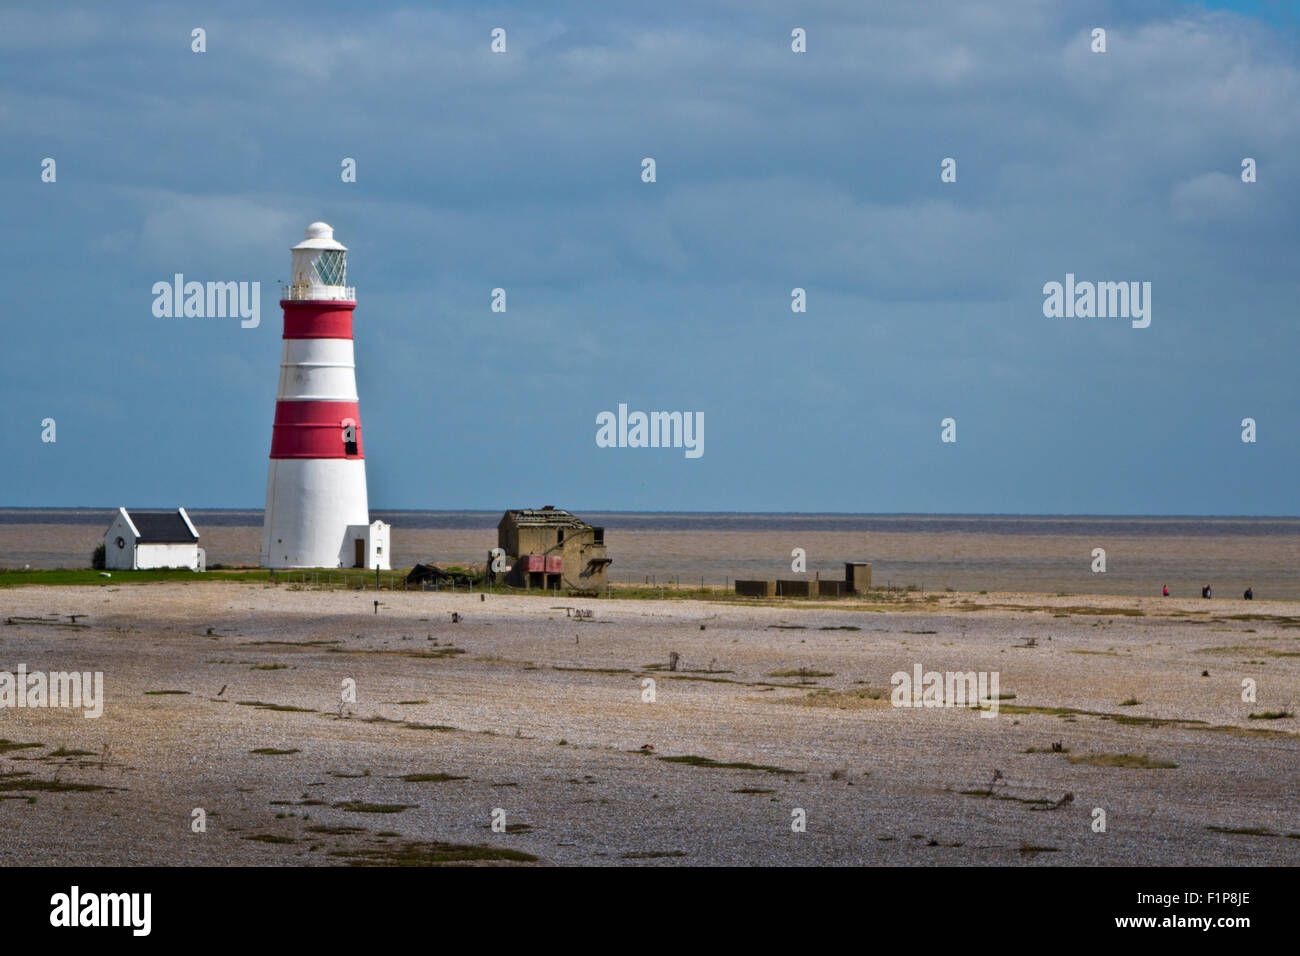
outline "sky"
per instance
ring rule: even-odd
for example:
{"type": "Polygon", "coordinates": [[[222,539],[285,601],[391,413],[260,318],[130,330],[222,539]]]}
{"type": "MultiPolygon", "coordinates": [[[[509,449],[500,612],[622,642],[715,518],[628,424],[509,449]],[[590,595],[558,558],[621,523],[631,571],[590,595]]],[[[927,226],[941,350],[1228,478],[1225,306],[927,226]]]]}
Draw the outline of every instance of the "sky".
{"type": "Polygon", "coordinates": [[[318,0],[309,4],[65,4],[0,10],[0,270],[7,292],[0,366],[0,507],[262,507],[280,356],[279,286],[307,223],[323,219],[350,250],[358,382],[371,509],[500,509],[550,504],[575,510],[1294,515],[1300,459],[1296,304],[1300,296],[1300,23],[1295,4],[993,0],[767,2],[350,4],[318,0]],[[152,287],[178,273],[197,281],[260,282],[261,320],[154,316],[152,287]],[[619,408],[703,415],[704,454],[689,459],[681,448],[598,447],[597,415],[619,408]],[[1045,283],[1150,282],[1150,322],[1044,316],[1045,283]],[[506,312],[492,312],[492,289],[506,289],[506,312]],[[1092,53],[1094,28],[1106,30],[1106,53],[1092,53]],[[941,181],[943,159],[956,160],[956,182],[941,181]],[[505,30],[506,53],[490,50],[494,28],[505,30]],[[1244,158],[1255,159],[1256,182],[1241,181],[1244,158]],[[791,50],[793,29],[805,30],[806,53],[791,50]],[[806,312],[791,311],[793,289],[805,290],[806,312]],[[343,182],[343,159],[356,160],[356,182],[343,182]],[[194,28],[205,30],[206,52],[192,51],[194,28]]]}

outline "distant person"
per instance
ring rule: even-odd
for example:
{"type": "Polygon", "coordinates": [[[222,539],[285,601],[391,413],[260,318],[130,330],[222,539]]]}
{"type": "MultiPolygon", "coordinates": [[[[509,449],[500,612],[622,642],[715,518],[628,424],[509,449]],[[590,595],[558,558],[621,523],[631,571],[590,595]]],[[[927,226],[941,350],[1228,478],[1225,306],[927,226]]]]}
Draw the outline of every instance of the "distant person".
{"type": "Polygon", "coordinates": [[[1212,593],[1211,588],[1208,584],[1202,587],[1202,597],[1207,599],[1212,597],[1212,593]]]}
{"type": "Polygon", "coordinates": [[[1163,586],[1162,596],[1167,597],[1169,596],[1169,590],[1167,584],[1163,586]]]}
{"type": "Polygon", "coordinates": [[[1250,586],[1248,586],[1244,593],[1244,600],[1253,600],[1253,588],[1250,586]]]}

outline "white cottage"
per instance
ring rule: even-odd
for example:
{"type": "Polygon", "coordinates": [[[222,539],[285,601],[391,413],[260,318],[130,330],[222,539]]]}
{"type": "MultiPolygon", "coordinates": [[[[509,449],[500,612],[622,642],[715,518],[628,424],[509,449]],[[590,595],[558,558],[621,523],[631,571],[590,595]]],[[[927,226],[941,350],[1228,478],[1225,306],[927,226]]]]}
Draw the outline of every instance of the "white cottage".
{"type": "Polygon", "coordinates": [[[105,534],[105,568],[112,570],[186,568],[197,571],[205,571],[205,552],[198,545],[199,535],[183,507],[169,512],[129,512],[124,508],[120,508],[105,534]]]}

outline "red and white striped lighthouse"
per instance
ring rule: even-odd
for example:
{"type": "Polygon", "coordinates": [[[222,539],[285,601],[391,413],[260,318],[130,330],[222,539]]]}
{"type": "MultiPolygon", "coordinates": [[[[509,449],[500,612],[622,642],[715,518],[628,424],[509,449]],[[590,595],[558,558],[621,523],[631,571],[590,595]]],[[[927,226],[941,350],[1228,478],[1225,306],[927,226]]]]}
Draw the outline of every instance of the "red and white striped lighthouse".
{"type": "Polygon", "coordinates": [[[281,302],[284,315],[282,360],[271,448],[261,558],[265,568],[321,567],[389,568],[389,525],[369,519],[362,432],[355,376],[352,326],[355,290],[346,284],[346,247],[334,240],[331,226],[317,221],[306,228],[306,239],[292,248],[292,279],[281,302]]]}

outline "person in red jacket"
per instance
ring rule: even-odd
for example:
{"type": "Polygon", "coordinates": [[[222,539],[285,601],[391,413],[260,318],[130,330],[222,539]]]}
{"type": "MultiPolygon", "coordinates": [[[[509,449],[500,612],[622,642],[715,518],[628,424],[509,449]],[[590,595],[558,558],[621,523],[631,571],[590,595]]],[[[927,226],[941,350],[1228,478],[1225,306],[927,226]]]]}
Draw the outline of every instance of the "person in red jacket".
{"type": "Polygon", "coordinates": [[[1167,584],[1163,586],[1162,596],[1167,597],[1169,596],[1169,590],[1167,584]]]}

